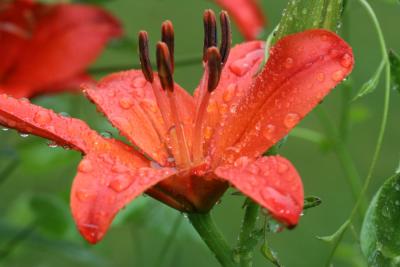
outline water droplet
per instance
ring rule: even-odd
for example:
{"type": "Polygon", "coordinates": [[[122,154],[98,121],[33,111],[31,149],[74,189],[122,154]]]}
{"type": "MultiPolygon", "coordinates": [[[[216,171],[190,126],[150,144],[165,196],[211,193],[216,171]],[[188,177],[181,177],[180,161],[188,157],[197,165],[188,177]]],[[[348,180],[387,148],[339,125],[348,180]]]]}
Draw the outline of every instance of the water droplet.
{"type": "Polygon", "coordinates": [[[277,167],[278,173],[283,173],[287,171],[288,169],[288,165],[282,162],[279,162],[278,165],[278,169],[277,167]]]}
{"type": "Polygon", "coordinates": [[[204,131],[204,138],[208,140],[209,139],[210,139],[213,133],[213,128],[209,126],[207,126],[204,131]]]}
{"type": "Polygon", "coordinates": [[[77,191],[76,192],[76,196],[79,200],[85,202],[83,201],[88,201],[94,199],[95,197],[95,195],[85,190],[79,190],[77,191]]]}
{"type": "Polygon", "coordinates": [[[65,112],[60,112],[59,115],[66,118],[70,118],[71,116],[69,113],[65,112]]]}
{"type": "Polygon", "coordinates": [[[25,133],[19,133],[19,136],[23,138],[25,138],[29,137],[29,134],[25,133]]]}
{"type": "Polygon", "coordinates": [[[78,169],[80,172],[87,173],[91,172],[93,169],[93,167],[91,161],[88,159],[83,159],[80,163],[78,167],[78,169]]]}
{"type": "Polygon", "coordinates": [[[352,65],[352,56],[350,54],[346,53],[345,53],[342,58],[341,57],[340,63],[343,67],[348,68],[352,65]]]}
{"type": "Polygon", "coordinates": [[[248,165],[247,169],[249,172],[255,175],[258,175],[260,170],[258,166],[253,164],[249,166],[248,165]]]}
{"type": "Polygon", "coordinates": [[[395,184],[395,189],[396,191],[400,191],[400,184],[395,184]]]}
{"type": "Polygon", "coordinates": [[[238,76],[242,76],[246,74],[250,69],[250,66],[248,62],[244,59],[240,59],[230,64],[229,68],[232,72],[238,76]]]}
{"type": "Polygon", "coordinates": [[[300,120],[300,116],[296,113],[289,113],[285,116],[284,121],[284,125],[288,128],[293,128],[300,120]]]}
{"type": "Polygon", "coordinates": [[[8,131],[9,129],[10,128],[2,127],[1,130],[4,131],[8,131]]]}
{"type": "Polygon", "coordinates": [[[262,132],[263,136],[269,140],[272,140],[274,136],[275,130],[276,129],[275,125],[270,124],[266,124],[268,125],[266,126],[262,129],[262,132]]]}
{"type": "Polygon", "coordinates": [[[223,100],[227,103],[231,101],[235,95],[236,85],[237,84],[230,84],[226,89],[223,94],[223,100]]]}
{"type": "Polygon", "coordinates": [[[325,74],[321,72],[322,73],[318,73],[317,75],[317,79],[319,82],[323,82],[325,79],[325,74]]]}
{"type": "Polygon", "coordinates": [[[213,113],[217,111],[218,110],[218,106],[215,100],[211,99],[209,102],[209,103],[207,107],[207,112],[209,113],[213,113]]]}
{"type": "Polygon", "coordinates": [[[294,60],[292,59],[294,58],[289,57],[287,58],[286,59],[284,64],[285,68],[289,69],[293,67],[294,60]]]}
{"type": "Polygon", "coordinates": [[[134,100],[130,97],[123,97],[119,100],[119,104],[121,108],[126,109],[130,109],[134,104],[134,100]]]}
{"type": "Polygon", "coordinates": [[[133,87],[138,88],[142,88],[146,85],[146,81],[147,82],[145,78],[141,77],[136,77],[138,78],[134,79],[133,84],[132,82],[133,87]]]}
{"type": "Polygon", "coordinates": [[[116,192],[121,192],[125,190],[132,184],[133,180],[132,178],[126,175],[120,175],[110,182],[109,187],[115,191],[116,192]]]}
{"type": "Polygon", "coordinates": [[[384,206],[382,209],[381,213],[383,214],[381,215],[387,218],[390,218],[391,217],[389,208],[388,206],[384,206]]]}
{"type": "Polygon", "coordinates": [[[113,137],[111,132],[105,131],[103,132],[100,133],[100,134],[103,138],[107,139],[111,139],[113,137]]]}
{"type": "Polygon", "coordinates": [[[57,148],[58,146],[58,144],[54,141],[50,140],[49,139],[46,143],[48,147],[53,148],[57,148]]]}
{"type": "Polygon", "coordinates": [[[396,206],[400,206],[400,201],[398,200],[396,200],[395,203],[396,206]]]}
{"type": "Polygon", "coordinates": [[[52,119],[48,111],[42,110],[37,112],[36,112],[34,116],[34,117],[33,121],[43,126],[51,122],[52,119]]]}

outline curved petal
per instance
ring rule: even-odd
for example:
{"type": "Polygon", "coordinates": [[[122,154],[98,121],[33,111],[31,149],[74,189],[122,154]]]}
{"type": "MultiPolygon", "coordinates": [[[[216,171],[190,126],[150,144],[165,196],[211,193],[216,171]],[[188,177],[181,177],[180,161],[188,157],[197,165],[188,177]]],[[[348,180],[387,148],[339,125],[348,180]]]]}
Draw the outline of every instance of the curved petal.
{"type": "Polygon", "coordinates": [[[302,181],[294,166],[285,158],[278,156],[272,156],[268,157],[263,157],[256,160],[251,160],[247,157],[242,157],[236,160],[234,164],[216,168],[215,173],[221,178],[227,180],[240,191],[268,210],[275,218],[291,227],[295,226],[298,222],[303,209],[304,197],[302,181]]]}
{"type": "Polygon", "coordinates": [[[64,117],[49,110],[29,103],[29,101],[22,99],[20,100],[4,95],[0,95],[0,123],[6,127],[12,128],[24,133],[29,133],[55,141],[58,145],[72,148],[80,151],[84,153],[88,153],[94,145],[105,139],[89,128],[85,122],[77,119],[64,117]]]}
{"type": "MultiPolygon", "coordinates": [[[[96,86],[92,85],[84,85],[86,94],[98,107],[107,117],[114,126],[119,129],[121,133],[153,159],[162,165],[166,164],[168,157],[168,152],[165,139],[168,133],[154,95],[151,84],[146,81],[141,71],[133,70],[113,74],[108,76],[100,81],[96,86]]],[[[176,84],[175,88],[177,95],[177,102],[181,104],[180,112],[188,132],[192,126],[191,122],[194,106],[192,97],[176,84]]],[[[155,85],[160,86],[158,80],[160,80],[155,75],[155,85]]]]}
{"type": "MultiPolygon", "coordinates": [[[[204,144],[205,148],[204,151],[206,151],[210,140],[218,127],[222,129],[226,126],[220,124],[222,120],[233,110],[234,110],[243,96],[245,96],[245,91],[251,86],[254,81],[254,77],[259,70],[259,66],[264,57],[264,42],[258,41],[251,41],[236,46],[232,48],[227,62],[222,72],[218,86],[211,94],[203,128],[205,141],[204,144]]],[[[197,88],[195,93],[196,101],[199,102],[199,89],[197,88]]]]}
{"type": "Polygon", "coordinates": [[[213,137],[211,145],[211,155],[215,164],[219,162],[232,162],[240,156],[258,156],[286,135],[304,117],[339,83],[351,72],[354,63],[352,50],[350,46],[334,33],[324,30],[310,30],[301,33],[290,35],[280,40],[271,50],[271,55],[262,72],[258,75],[254,84],[246,93],[235,111],[221,123],[226,125],[223,130],[219,130],[213,137]]]}
{"type": "Polygon", "coordinates": [[[234,20],[237,25],[239,30],[242,34],[247,40],[254,40],[263,32],[266,21],[264,14],[262,12],[262,8],[258,0],[215,0],[216,3],[226,10],[232,15],[234,20]]]}
{"type": "Polygon", "coordinates": [[[24,86],[29,87],[31,92],[26,97],[39,93],[41,89],[56,83],[66,82],[70,79],[83,72],[88,65],[95,60],[102,50],[108,40],[121,34],[121,29],[118,21],[107,12],[97,7],[74,4],[42,5],[38,4],[34,11],[32,19],[33,26],[32,37],[24,44],[24,48],[13,63],[12,68],[8,70],[7,75],[1,82],[4,86],[12,88],[24,86]]]}
{"type": "Polygon", "coordinates": [[[78,173],[73,182],[71,193],[71,207],[73,216],[80,232],[88,242],[95,243],[101,240],[108,229],[115,215],[121,209],[128,203],[162,180],[175,173],[173,169],[154,169],[150,168],[150,162],[125,145],[117,141],[105,143],[89,153],[81,162],[78,168],[78,173]]]}

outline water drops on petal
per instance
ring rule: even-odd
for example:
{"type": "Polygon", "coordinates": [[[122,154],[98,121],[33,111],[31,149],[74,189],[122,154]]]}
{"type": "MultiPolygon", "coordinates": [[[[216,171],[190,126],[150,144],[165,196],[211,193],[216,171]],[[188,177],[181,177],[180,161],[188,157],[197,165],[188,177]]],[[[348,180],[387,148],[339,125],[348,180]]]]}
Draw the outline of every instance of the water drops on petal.
{"type": "Polygon", "coordinates": [[[289,129],[293,128],[300,120],[300,116],[296,113],[289,113],[285,116],[284,121],[284,125],[289,129]]]}

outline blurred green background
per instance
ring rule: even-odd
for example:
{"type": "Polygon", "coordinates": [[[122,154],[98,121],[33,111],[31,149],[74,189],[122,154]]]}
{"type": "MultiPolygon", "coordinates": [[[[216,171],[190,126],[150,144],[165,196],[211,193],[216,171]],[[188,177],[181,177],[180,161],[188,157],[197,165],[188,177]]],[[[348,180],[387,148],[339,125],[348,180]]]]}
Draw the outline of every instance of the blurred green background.
{"type": "MultiPolygon", "coordinates": [[[[47,146],[45,140],[31,136],[23,138],[13,131],[0,131],[0,256],[0,266],[14,267],[79,266],[193,266],[218,266],[217,262],[183,215],[146,196],[136,200],[123,210],[103,241],[95,246],[88,245],[77,233],[70,214],[68,204],[69,191],[80,157],[79,153],[47,146]]],[[[306,212],[297,228],[269,235],[271,246],[285,266],[305,267],[323,266],[331,246],[316,239],[317,235],[332,234],[344,221],[355,203],[336,155],[329,148],[329,141],[321,145],[291,135],[281,153],[291,160],[300,172],[304,182],[306,195],[315,195],[322,198],[322,205],[306,212]]],[[[213,2],[202,0],[116,0],[100,2],[123,22],[127,37],[125,41],[113,42],[92,68],[92,72],[98,77],[105,76],[103,70],[112,67],[120,70],[139,63],[134,42],[138,30],[147,29],[153,46],[159,38],[160,25],[165,18],[172,20],[176,28],[176,59],[201,58],[203,42],[202,13],[205,8],[219,9],[213,2]]],[[[347,145],[361,176],[365,177],[369,167],[374,149],[382,111],[383,87],[381,82],[375,92],[350,104],[351,127],[347,145]]],[[[353,94],[371,77],[378,65],[381,57],[375,30],[368,16],[356,1],[350,0],[345,22],[341,25],[341,30],[346,32],[346,39],[353,47],[357,64],[350,79],[353,94]]],[[[383,149],[369,194],[372,195],[385,179],[391,175],[397,166],[400,159],[399,94],[393,90],[388,127],[383,149]]],[[[110,132],[117,137],[117,132],[102,117],[89,102],[79,95],[63,94],[37,98],[33,102],[87,121],[92,127],[100,132],[110,132]]],[[[243,213],[242,207],[243,197],[234,196],[227,192],[220,203],[213,210],[218,224],[231,243],[235,243],[243,213]]],[[[400,53],[400,6],[376,0],[371,2],[381,22],[388,46],[400,53]]],[[[334,266],[366,266],[350,230],[336,255],[334,266]]],[[[200,59],[197,64],[176,67],[176,80],[190,92],[200,79],[202,69],[200,59]]],[[[275,27],[287,2],[280,0],[261,0],[264,10],[268,17],[267,34],[275,27]]],[[[339,121],[344,87],[340,85],[322,104],[335,124],[339,121]]],[[[313,111],[299,126],[325,133],[313,111]]],[[[255,266],[272,266],[256,251],[255,266]]],[[[242,41],[238,32],[234,30],[234,44],[242,41]]]]}

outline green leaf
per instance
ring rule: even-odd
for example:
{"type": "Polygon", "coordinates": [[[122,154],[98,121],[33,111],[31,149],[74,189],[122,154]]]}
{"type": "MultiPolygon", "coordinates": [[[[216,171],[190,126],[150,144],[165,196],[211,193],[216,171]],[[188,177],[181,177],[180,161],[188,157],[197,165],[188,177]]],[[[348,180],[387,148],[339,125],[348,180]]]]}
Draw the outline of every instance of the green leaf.
{"type": "Polygon", "coordinates": [[[341,12],[343,3],[343,0],[290,0],[284,12],[274,39],[275,41],[289,34],[295,33],[314,28],[323,28],[336,31],[340,23],[341,12]]]}
{"type": "Polygon", "coordinates": [[[363,223],[360,239],[362,252],[366,257],[370,266],[385,266],[389,267],[400,266],[400,230],[399,226],[400,216],[400,174],[396,174],[388,179],[378,191],[371,202],[363,223]]]}
{"type": "Polygon", "coordinates": [[[389,51],[389,59],[391,67],[391,79],[393,86],[393,88],[399,92],[400,94],[400,56],[395,53],[393,50],[389,51]]]}
{"type": "Polygon", "coordinates": [[[378,67],[378,68],[375,73],[368,81],[364,83],[360,89],[357,94],[353,99],[353,101],[358,99],[368,94],[373,92],[376,88],[379,82],[380,77],[382,72],[385,65],[384,61],[382,59],[382,61],[378,67]]]}
{"type": "Polygon", "coordinates": [[[264,257],[269,261],[275,265],[275,266],[280,267],[282,266],[279,260],[276,252],[271,250],[271,249],[268,243],[267,242],[263,242],[265,243],[261,246],[261,252],[264,257]]]}
{"type": "Polygon", "coordinates": [[[322,202],[320,198],[315,196],[306,196],[304,200],[304,205],[303,210],[304,210],[315,207],[319,206],[322,202]]]}
{"type": "Polygon", "coordinates": [[[325,242],[332,243],[339,239],[345,232],[350,223],[349,219],[348,221],[347,219],[340,227],[336,232],[331,235],[327,236],[317,236],[317,240],[318,239],[325,242]]]}

